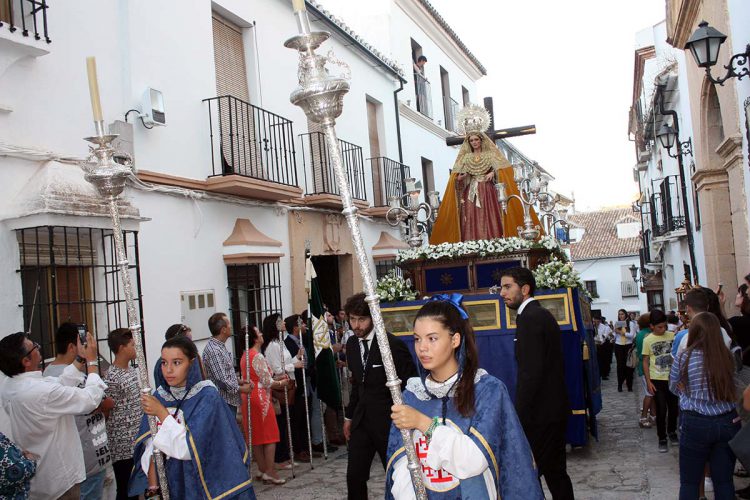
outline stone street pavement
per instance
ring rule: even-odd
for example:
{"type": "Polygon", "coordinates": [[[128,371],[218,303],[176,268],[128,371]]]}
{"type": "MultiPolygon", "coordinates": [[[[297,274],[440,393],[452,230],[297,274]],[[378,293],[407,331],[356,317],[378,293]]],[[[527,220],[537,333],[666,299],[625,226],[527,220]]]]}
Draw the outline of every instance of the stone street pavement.
{"type": "MultiPolygon", "coordinates": [[[[603,382],[604,408],[598,417],[600,433],[598,442],[592,440],[586,447],[568,452],[568,471],[578,500],[593,499],[610,499],[625,500],[646,499],[661,500],[677,498],[679,487],[678,446],[671,447],[668,453],[658,453],[656,429],[641,429],[638,425],[639,410],[642,399],[640,387],[637,383],[634,392],[617,392],[615,376],[603,382]]],[[[256,490],[259,499],[341,499],[346,497],[345,475],[347,454],[345,450],[341,449],[324,463],[321,459],[316,460],[314,470],[310,470],[309,463],[298,466],[297,477],[282,487],[256,484],[256,490]]],[[[373,463],[369,485],[371,499],[383,498],[384,486],[384,473],[378,460],[373,463]]],[[[748,481],[736,479],[735,484],[739,487],[745,486],[748,481]]]]}

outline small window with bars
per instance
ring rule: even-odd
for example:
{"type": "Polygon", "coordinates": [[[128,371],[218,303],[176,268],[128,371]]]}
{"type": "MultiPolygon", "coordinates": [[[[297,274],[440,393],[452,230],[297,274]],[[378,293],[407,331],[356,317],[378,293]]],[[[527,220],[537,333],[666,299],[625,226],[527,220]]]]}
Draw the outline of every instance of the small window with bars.
{"type": "MultiPolygon", "coordinates": [[[[85,323],[96,339],[100,354],[105,360],[111,361],[107,344],[108,333],[114,329],[128,326],[127,309],[119,274],[112,230],[103,229],[57,226],[41,226],[15,230],[20,252],[20,262],[17,271],[21,280],[22,302],[19,306],[22,310],[25,331],[30,333],[31,339],[40,344],[43,360],[53,358],[55,354],[54,338],[57,327],[64,322],[85,323]]],[[[123,231],[137,314],[142,317],[138,247],[138,234],[134,231],[123,231]]]]}
{"type": "Polygon", "coordinates": [[[271,314],[282,312],[281,287],[279,263],[262,263],[260,264],[250,264],[228,265],[227,270],[228,289],[230,304],[229,316],[235,336],[233,337],[236,363],[243,351],[245,339],[240,333],[247,324],[254,325],[260,329],[264,318],[271,314]]]}
{"type": "Polygon", "coordinates": [[[379,279],[387,275],[391,270],[395,270],[397,276],[403,276],[401,268],[397,266],[395,259],[391,259],[387,260],[375,260],[376,274],[376,279],[379,279]]]}

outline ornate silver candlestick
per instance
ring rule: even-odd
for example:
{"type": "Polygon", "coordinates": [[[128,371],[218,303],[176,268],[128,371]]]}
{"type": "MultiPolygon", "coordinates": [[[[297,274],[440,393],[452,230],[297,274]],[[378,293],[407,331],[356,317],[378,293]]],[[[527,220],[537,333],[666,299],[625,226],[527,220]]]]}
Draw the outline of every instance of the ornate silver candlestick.
{"type": "Polygon", "coordinates": [[[417,181],[413,178],[409,178],[404,181],[406,188],[407,194],[401,197],[393,196],[388,199],[390,208],[386,213],[386,220],[388,224],[394,227],[400,227],[405,221],[408,225],[409,231],[409,237],[405,238],[408,244],[413,248],[418,247],[422,245],[424,235],[427,231],[427,224],[418,219],[420,211],[424,211],[426,219],[433,222],[437,211],[438,197],[438,193],[433,191],[428,194],[428,198],[431,204],[423,203],[419,203],[419,195],[421,191],[421,182],[417,181]]]}
{"type": "MultiPolygon", "coordinates": [[[[308,16],[302,0],[295,3],[295,14],[300,33],[285,42],[285,46],[299,51],[300,59],[298,73],[299,87],[292,92],[290,99],[292,103],[301,107],[309,119],[320,124],[324,132],[341,193],[344,214],[352,234],[355,253],[363,280],[364,289],[383,362],[389,388],[394,404],[402,404],[401,385],[393,360],[368,259],[360,229],[357,210],[352,200],[350,188],[343,166],[342,157],[335,129],[335,121],[342,112],[344,94],[349,91],[348,67],[330,54],[326,56],[316,55],[315,50],[331,35],[326,32],[311,32],[308,16]],[[326,67],[327,62],[343,67],[342,75],[331,76],[326,67]]],[[[410,430],[402,430],[401,434],[408,461],[408,467],[417,498],[422,500],[427,498],[420,468],[410,430]]]]}
{"type": "MultiPolygon", "coordinates": [[[[132,161],[126,153],[116,152],[111,143],[118,135],[104,134],[104,122],[98,119],[95,123],[97,136],[84,138],[95,146],[90,146],[90,153],[86,162],[79,164],[85,172],[85,179],[95,187],[99,195],[106,201],[111,219],[119,272],[125,297],[129,328],[132,333],[135,345],[140,387],[143,394],[151,394],[141,328],[136,311],[123,237],[117,201],[125,186],[127,179],[133,172],[132,161]],[[115,154],[126,159],[124,163],[114,161],[115,154]]],[[[154,457],[163,499],[169,500],[169,494],[163,456],[158,450],[154,449],[154,457]]],[[[148,420],[152,437],[157,431],[157,417],[151,416],[148,420]]]]}
{"type": "Polygon", "coordinates": [[[538,204],[540,212],[552,212],[557,202],[557,197],[553,196],[547,191],[548,181],[542,177],[542,173],[535,166],[526,164],[517,164],[513,165],[514,173],[514,179],[519,189],[519,195],[507,195],[505,184],[501,182],[496,183],[497,194],[503,213],[507,213],[507,207],[510,200],[515,199],[521,203],[524,215],[524,225],[516,228],[522,238],[532,241],[539,238],[541,231],[540,225],[534,225],[531,216],[531,207],[538,204]]]}

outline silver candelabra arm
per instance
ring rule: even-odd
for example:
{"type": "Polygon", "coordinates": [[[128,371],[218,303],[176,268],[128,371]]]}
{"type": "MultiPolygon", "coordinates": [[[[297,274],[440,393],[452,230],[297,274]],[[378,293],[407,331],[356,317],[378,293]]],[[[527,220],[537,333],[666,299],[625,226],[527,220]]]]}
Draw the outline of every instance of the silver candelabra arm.
{"type": "Polygon", "coordinates": [[[509,202],[515,199],[521,204],[524,215],[524,226],[518,226],[517,230],[521,237],[527,240],[532,241],[538,239],[541,233],[541,229],[538,225],[534,225],[531,216],[531,210],[532,203],[528,202],[521,196],[514,194],[507,196],[503,188],[502,192],[503,198],[501,200],[499,190],[498,195],[499,201],[504,215],[507,215],[507,210],[509,202]]]}

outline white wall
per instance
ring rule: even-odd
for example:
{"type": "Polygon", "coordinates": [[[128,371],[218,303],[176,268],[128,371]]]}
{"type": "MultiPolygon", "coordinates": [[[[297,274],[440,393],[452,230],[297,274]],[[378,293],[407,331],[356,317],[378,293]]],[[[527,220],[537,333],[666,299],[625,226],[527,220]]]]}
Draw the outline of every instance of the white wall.
{"type": "Polygon", "coordinates": [[[601,259],[573,261],[574,269],[580,273],[582,281],[596,281],[599,298],[592,300],[591,309],[599,309],[607,320],[614,320],[617,316],[617,310],[623,308],[629,311],[636,311],[643,312],[647,311],[646,295],[639,291],[638,297],[623,298],[621,289],[622,275],[622,266],[639,265],[639,257],[635,256],[601,259]]]}
{"type": "MultiPolygon", "coordinates": [[[[150,86],[164,93],[167,126],[146,131],[138,122],[134,129],[136,168],[203,180],[211,174],[208,110],[202,100],[216,95],[211,18],[212,1],[190,0],[180,5],[180,15],[176,17],[173,5],[138,2],[109,2],[84,1],[60,4],[49,12],[50,54],[16,63],[0,79],[1,102],[14,110],[0,115],[0,136],[7,143],[84,156],[88,144],[81,138],[93,133],[84,57],[96,55],[105,121],[121,120],[126,110],[139,106],[144,88],[150,86]]],[[[249,218],[260,231],[282,242],[280,266],[283,308],[291,310],[291,289],[288,212],[274,206],[248,206],[220,201],[197,200],[128,189],[125,194],[147,219],[139,225],[141,279],[149,360],[156,359],[166,328],[180,319],[179,291],[214,289],[217,310],[228,310],[226,271],[222,257],[222,242],[230,235],[236,218],[249,218]]],[[[245,28],[246,54],[253,64],[247,64],[251,88],[253,103],[294,121],[295,135],[307,132],[305,114],[289,102],[289,95],[297,85],[297,53],[283,47],[283,41],[297,32],[290,2],[278,0],[250,3],[234,0],[220,0],[212,5],[232,12],[231,18],[245,28]],[[255,58],[255,38],[259,57],[255,58]]],[[[398,86],[393,76],[335,38],[324,47],[323,54],[331,48],[351,66],[353,79],[338,126],[339,137],[362,146],[364,159],[369,157],[365,100],[365,93],[383,103],[384,136],[381,140],[381,154],[398,160],[393,92],[398,86]]],[[[20,280],[18,276],[19,250],[12,227],[23,226],[23,222],[7,220],[17,207],[16,194],[49,166],[43,162],[0,157],[0,305],[6,328],[0,336],[22,329],[20,280]]],[[[361,219],[365,248],[374,246],[382,230],[399,233],[380,221],[361,219]]],[[[295,136],[300,186],[305,187],[299,142],[295,136]]],[[[370,203],[372,198],[369,164],[365,164],[370,203]]],[[[436,141],[421,144],[425,151],[436,149],[436,141]]],[[[205,334],[206,325],[191,325],[195,330],[205,334]]],[[[405,144],[424,139],[404,136],[405,144]]],[[[67,223],[74,226],[78,221],[74,216],[67,223]]],[[[108,221],[98,220],[105,228],[108,221]]]]}
{"type": "MultiPolygon", "coordinates": [[[[676,62],[677,66],[678,87],[671,97],[673,102],[670,106],[678,113],[680,131],[679,138],[683,143],[690,138],[695,148],[696,138],[693,134],[686,67],[693,61],[687,61],[685,52],[677,50],[666,43],[666,27],[663,21],[636,34],[637,43],[641,46],[654,45],[656,57],[646,61],[642,81],[643,94],[641,99],[644,115],[652,104],[651,98],[654,90],[654,77],[671,62],[676,62]]],[[[661,269],[663,277],[665,307],[670,309],[670,298],[676,299],[674,290],[684,280],[683,263],[690,264],[691,260],[686,236],[677,237],[663,237],[655,239],[664,244],[663,264],[659,267],[651,266],[651,270],[661,269]]],[[[652,137],[653,145],[647,169],[639,174],[641,189],[649,197],[654,191],[653,186],[657,191],[662,178],[680,174],[677,159],[670,157],[657,138],[652,137]]],[[[699,278],[705,278],[705,261],[701,233],[700,229],[696,229],[696,211],[693,187],[691,180],[691,169],[694,159],[692,155],[684,155],[683,160],[684,174],[690,220],[693,230],[695,262],[699,278]]],[[[644,219],[645,229],[651,226],[650,215],[644,219]]],[[[671,153],[676,155],[676,148],[672,147],[671,153]]],[[[682,200],[682,191],[678,184],[679,194],[682,200]]],[[[652,257],[656,254],[652,248],[652,257]]]]}

